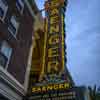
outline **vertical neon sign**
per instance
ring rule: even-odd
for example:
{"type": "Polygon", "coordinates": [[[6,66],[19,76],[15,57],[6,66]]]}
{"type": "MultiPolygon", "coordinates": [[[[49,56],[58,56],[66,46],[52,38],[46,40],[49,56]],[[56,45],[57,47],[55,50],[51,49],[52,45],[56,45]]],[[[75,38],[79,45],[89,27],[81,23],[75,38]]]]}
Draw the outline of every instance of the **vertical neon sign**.
{"type": "Polygon", "coordinates": [[[45,2],[46,16],[46,22],[45,27],[46,31],[45,40],[44,55],[43,64],[43,68],[42,73],[44,74],[45,78],[45,80],[49,81],[58,77],[58,75],[60,79],[61,77],[61,76],[65,69],[65,57],[64,48],[65,50],[64,45],[65,45],[64,42],[64,8],[65,10],[64,3],[66,1],[62,0],[49,0],[45,2]]]}

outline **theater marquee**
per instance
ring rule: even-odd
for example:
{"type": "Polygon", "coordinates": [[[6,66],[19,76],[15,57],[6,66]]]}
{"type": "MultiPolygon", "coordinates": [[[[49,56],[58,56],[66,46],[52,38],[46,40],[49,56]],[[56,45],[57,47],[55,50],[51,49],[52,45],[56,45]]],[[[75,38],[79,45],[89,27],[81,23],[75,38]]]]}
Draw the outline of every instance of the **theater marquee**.
{"type": "Polygon", "coordinates": [[[46,14],[45,23],[45,29],[44,47],[43,58],[42,69],[39,80],[37,83],[32,82],[31,92],[31,96],[29,93],[29,100],[84,100],[84,94],[82,91],[85,89],[81,88],[73,87],[72,85],[74,84],[71,79],[71,77],[68,72],[66,74],[65,72],[66,68],[65,59],[65,48],[64,39],[65,37],[64,26],[65,2],[68,0],[46,0],[45,5],[46,14]]]}

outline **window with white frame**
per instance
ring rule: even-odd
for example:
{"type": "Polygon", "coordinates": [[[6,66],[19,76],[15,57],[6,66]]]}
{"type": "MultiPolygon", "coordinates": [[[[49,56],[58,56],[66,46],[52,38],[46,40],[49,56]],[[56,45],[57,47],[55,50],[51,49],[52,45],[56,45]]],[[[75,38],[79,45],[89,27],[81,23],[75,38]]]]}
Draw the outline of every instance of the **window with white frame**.
{"type": "Polygon", "coordinates": [[[15,16],[12,16],[10,20],[10,22],[8,28],[9,32],[13,35],[16,36],[16,34],[18,30],[19,26],[19,22],[17,21],[15,16]]]}
{"type": "Polygon", "coordinates": [[[0,0],[0,20],[4,21],[4,19],[6,15],[8,8],[7,2],[4,0],[0,0]]]}
{"type": "Polygon", "coordinates": [[[16,5],[19,11],[22,13],[24,9],[24,4],[23,0],[16,0],[16,5]]]}
{"type": "Polygon", "coordinates": [[[9,64],[10,58],[12,52],[12,48],[9,46],[7,42],[3,41],[4,42],[0,43],[0,67],[7,68],[8,64],[9,64]]]}

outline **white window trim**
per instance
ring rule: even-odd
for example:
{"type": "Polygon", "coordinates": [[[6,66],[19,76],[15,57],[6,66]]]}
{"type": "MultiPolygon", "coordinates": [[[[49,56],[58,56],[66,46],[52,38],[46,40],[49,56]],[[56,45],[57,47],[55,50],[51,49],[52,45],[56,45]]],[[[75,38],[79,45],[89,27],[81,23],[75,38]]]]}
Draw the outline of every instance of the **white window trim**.
{"type": "Polygon", "coordinates": [[[5,69],[6,70],[7,70],[9,62],[10,62],[10,59],[12,54],[12,50],[11,49],[11,53],[6,64],[5,69]]]}
{"type": "MultiPolygon", "coordinates": [[[[3,18],[0,17],[0,20],[4,22],[4,20],[6,16],[6,14],[8,10],[8,6],[6,6],[6,9],[5,9],[3,18]]],[[[3,0],[1,0],[1,1],[2,1],[3,0]]]]}
{"type": "MultiPolygon", "coordinates": [[[[28,57],[27,66],[25,75],[25,79],[24,83],[25,91],[27,91],[29,83],[29,80],[30,76],[29,78],[31,68],[32,58],[33,48],[33,44],[31,44],[30,48],[29,52],[30,50],[28,57]]],[[[33,40],[33,39],[32,38],[32,40],[33,40]]]]}
{"type": "Polygon", "coordinates": [[[21,5],[22,9],[20,11],[18,4],[17,6],[17,2],[16,1],[16,5],[21,14],[23,14],[24,8],[24,2],[20,1],[21,3],[21,5]]]}
{"type": "MultiPolygon", "coordinates": [[[[16,24],[15,27],[11,21],[11,18],[10,20],[10,21],[12,24],[16,29],[15,35],[10,28],[9,29],[9,25],[8,28],[9,32],[16,38],[17,32],[18,34],[19,24],[16,20],[17,19],[13,19],[17,22],[17,26],[16,24]]],[[[15,16],[10,17],[12,18],[13,17],[15,16]]]]}

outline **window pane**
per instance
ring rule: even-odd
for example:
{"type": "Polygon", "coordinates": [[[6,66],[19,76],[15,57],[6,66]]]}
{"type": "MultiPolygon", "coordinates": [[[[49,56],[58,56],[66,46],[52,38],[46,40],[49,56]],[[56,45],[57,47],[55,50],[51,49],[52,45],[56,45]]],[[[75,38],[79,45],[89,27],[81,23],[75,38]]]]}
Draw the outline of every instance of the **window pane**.
{"type": "Polygon", "coordinates": [[[7,2],[4,0],[0,0],[0,7],[4,10],[8,7],[7,2]]]}
{"type": "Polygon", "coordinates": [[[3,56],[7,56],[5,57],[9,58],[11,54],[11,50],[13,50],[6,44],[8,43],[3,42],[1,50],[1,53],[5,55],[3,56]]]}
{"type": "Polygon", "coordinates": [[[16,31],[18,30],[19,24],[16,19],[16,16],[12,16],[9,24],[8,29],[10,32],[11,33],[14,35],[16,35],[16,31]]]}
{"type": "Polygon", "coordinates": [[[25,0],[17,0],[18,3],[19,1],[20,6],[24,7],[22,6],[24,6],[24,2],[23,1],[25,0]]]}
{"type": "Polygon", "coordinates": [[[9,27],[10,32],[14,35],[16,34],[16,28],[12,25],[14,24],[10,23],[8,29],[9,27]]]}
{"type": "Polygon", "coordinates": [[[11,19],[11,24],[15,27],[17,28],[18,27],[18,23],[16,19],[16,16],[12,16],[11,19]]]}
{"type": "Polygon", "coordinates": [[[0,66],[4,68],[5,68],[7,62],[7,58],[0,52],[0,66]]]}
{"type": "Polygon", "coordinates": [[[19,11],[20,9],[21,13],[24,7],[24,3],[23,0],[17,0],[16,3],[16,5],[19,11]]]}
{"type": "Polygon", "coordinates": [[[16,3],[16,5],[21,12],[22,8],[22,7],[20,3],[19,4],[19,0],[17,0],[16,3]]]}
{"type": "Polygon", "coordinates": [[[6,1],[4,0],[0,0],[0,18],[3,19],[4,19],[5,15],[6,11],[7,13],[8,6],[6,1]]]}
{"type": "Polygon", "coordinates": [[[3,18],[4,14],[4,12],[2,8],[0,6],[0,17],[3,18]]]}
{"type": "Polygon", "coordinates": [[[5,3],[5,6],[9,6],[8,5],[6,0],[0,0],[1,1],[2,1],[4,5],[5,3]]]}

